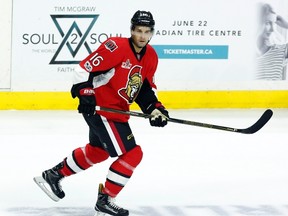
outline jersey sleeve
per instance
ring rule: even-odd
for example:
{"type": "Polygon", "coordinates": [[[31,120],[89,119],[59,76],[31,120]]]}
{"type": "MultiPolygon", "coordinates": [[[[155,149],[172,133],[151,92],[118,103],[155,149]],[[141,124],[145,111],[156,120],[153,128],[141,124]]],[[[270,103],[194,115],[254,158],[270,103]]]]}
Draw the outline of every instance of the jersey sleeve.
{"type": "Polygon", "coordinates": [[[157,87],[155,83],[155,73],[157,69],[158,63],[158,57],[155,51],[151,46],[150,48],[152,49],[148,51],[152,54],[151,55],[149,71],[147,75],[147,78],[146,78],[149,83],[151,87],[151,88],[156,89],[157,89],[157,87]]]}
{"type": "Polygon", "coordinates": [[[148,80],[146,78],[143,83],[139,93],[136,98],[135,101],[141,109],[143,113],[147,113],[147,110],[150,105],[157,102],[158,100],[148,80]]]}
{"type": "Polygon", "coordinates": [[[98,49],[93,52],[89,55],[83,60],[79,64],[82,68],[88,72],[106,71],[114,67],[122,61],[123,51],[121,50],[122,46],[121,45],[121,41],[118,41],[117,38],[110,38],[101,44],[98,49]]]}
{"type": "Polygon", "coordinates": [[[157,69],[158,63],[158,57],[156,53],[152,48],[152,46],[150,51],[149,49],[149,54],[151,57],[149,60],[150,64],[148,68],[148,72],[146,78],[143,82],[142,86],[138,95],[135,101],[141,109],[143,113],[151,113],[149,109],[149,107],[155,107],[156,103],[162,105],[160,101],[158,101],[158,99],[153,89],[157,89],[155,82],[154,76],[157,69]]]}

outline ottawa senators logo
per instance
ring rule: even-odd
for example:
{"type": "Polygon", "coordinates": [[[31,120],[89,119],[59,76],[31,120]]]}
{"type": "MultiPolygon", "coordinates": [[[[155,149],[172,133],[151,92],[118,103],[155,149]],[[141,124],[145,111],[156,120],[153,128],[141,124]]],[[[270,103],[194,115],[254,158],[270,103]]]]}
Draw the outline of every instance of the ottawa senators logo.
{"type": "Polygon", "coordinates": [[[128,75],[128,80],[125,88],[123,88],[118,91],[119,95],[123,98],[130,104],[134,101],[139,92],[142,85],[142,80],[141,71],[142,67],[137,65],[133,67],[132,67],[128,75]]]}

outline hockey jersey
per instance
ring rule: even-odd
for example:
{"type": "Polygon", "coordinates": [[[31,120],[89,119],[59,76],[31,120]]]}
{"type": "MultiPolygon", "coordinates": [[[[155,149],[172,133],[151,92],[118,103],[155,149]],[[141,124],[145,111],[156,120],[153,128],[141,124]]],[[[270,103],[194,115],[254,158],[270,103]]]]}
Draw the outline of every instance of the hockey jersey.
{"type": "MultiPolygon", "coordinates": [[[[113,37],[108,39],[100,45],[98,49],[93,52],[82,61],[80,62],[80,66],[86,71],[93,74],[93,83],[97,105],[110,108],[128,111],[130,106],[136,98],[144,81],[147,80],[150,86],[156,89],[156,86],[154,82],[154,76],[158,63],[158,57],[154,49],[148,43],[139,54],[135,52],[130,38],[113,37]]],[[[110,113],[102,111],[98,111],[97,113],[104,116],[108,119],[123,122],[128,122],[129,116],[127,115],[110,113]]]]}

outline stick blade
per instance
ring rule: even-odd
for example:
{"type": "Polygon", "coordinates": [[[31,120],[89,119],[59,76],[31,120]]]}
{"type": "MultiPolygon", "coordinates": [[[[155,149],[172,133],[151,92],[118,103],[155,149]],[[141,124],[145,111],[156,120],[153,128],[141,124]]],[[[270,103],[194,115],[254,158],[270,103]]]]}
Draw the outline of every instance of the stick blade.
{"type": "Polygon", "coordinates": [[[271,118],[273,114],[273,111],[271,109],[267,109],[258,120],[256,123],[251,126],[247,128],[238,130],[237,132],[243,133],[246,134],[251,134],[255,133],[261,129],[271,118]]]}

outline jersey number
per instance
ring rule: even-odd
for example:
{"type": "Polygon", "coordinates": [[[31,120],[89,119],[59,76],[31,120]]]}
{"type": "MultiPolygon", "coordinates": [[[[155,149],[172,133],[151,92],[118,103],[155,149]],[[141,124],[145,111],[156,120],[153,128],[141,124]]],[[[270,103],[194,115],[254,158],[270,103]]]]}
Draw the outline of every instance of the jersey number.
{"type": "Polygon", "coordinates": [[[91,61],[93,66],[95,67],[99,66],[99,65],[103,59],[103,57],[102,56],[98,56],[98,53],[94,53],[96,54],[94,55],[90,58],[90,62],[91,61]]]}

